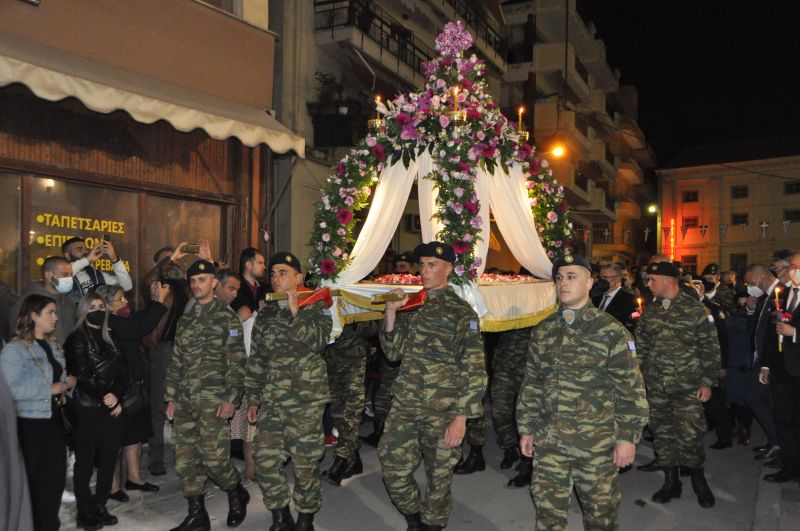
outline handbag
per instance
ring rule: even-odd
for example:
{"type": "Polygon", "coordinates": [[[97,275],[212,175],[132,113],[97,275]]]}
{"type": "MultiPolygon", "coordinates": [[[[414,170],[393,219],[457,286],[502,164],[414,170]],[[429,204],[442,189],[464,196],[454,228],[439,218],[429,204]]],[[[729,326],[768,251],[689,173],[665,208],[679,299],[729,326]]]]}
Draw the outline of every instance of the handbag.
{"type": "Polygon", "coordinates": [[[123,396],[122,403],[123,412],[134,413],[139,411],[145,407],[148,403],[148,396],[144,381],[140,379],[131,381],[123,396]]]}
{"type": "Polygon", "coordinates": [[[69,437],[76,429],[78,425],[78,420],[70,404],[71,401],[65,393],[53,398],[64,428],[65,434],[69,437]]]}

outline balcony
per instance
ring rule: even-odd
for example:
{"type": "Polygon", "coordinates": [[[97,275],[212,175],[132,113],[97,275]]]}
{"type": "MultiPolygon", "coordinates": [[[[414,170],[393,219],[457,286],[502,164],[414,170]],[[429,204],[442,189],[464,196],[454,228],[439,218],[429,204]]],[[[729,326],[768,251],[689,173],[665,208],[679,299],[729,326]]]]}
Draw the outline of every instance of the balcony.
{"type": "Polygon", "coordinates": [[[620,161],[618,171],[619,177],[631,185],[637,185],[644,182],[644,173],[641,167],[634,157],[627,157],[620,161]]]}
{"type": "Polygon", "coordinates": [[[588,204],[591,199],[589,192],[591,185],[591,181],[584,176],[570,161],[553,161],[552,166],[554,177],[564,186],[567,200],[571,206],[588,204]]]}
{"type": "Polygon", "coordinates": [[[625,197],[620,200],[617,212],[619,218],[637,219],[635,220],[642,219],[642,213],[640,205],[631,197],[625,197]]]}
{"type": "Polygon", "coordinates": [[[388,70],[395,73],[410,84],[416,85],[424,80],[423,63],[428,61],[436,55],[435,51],[422,42],[399,21],[395,19],[384,10],[372,4],[365,4],[355,1],[315,0],[315,41],[322,46],[339,47],[342,43],[357,49],[388,70]]]}
{"type": "Polygon", "coordinates": [[[621,114],[618,127],[619,127],[619,136],[625,146],[626,149],[635,150],[643,150],[647,148],[645,136],[635,119],[626,114],[621,114]]]}
{"type": "Polygon", "coordinates": [[[572,44],[567,45],[567,54],[566,61],[567,65],[566,88],[564,84],[564,69],[565,65],[564,42],[560,43],[541,43],[534,46],[533,66],[545,89],[550,92],[560,92],[561,87],[569,91],[570,99],[585,103],[591,102],[591,95],[589,73],[580,61],[576,59],[575,50],[572,44]]]}
{"type": "Polygon", "coordinates": [[[620,73],[618,69],[613,69],[606,59],[606,50],[604,42],[598,39],[593,42],[589,51],[581,56],[582,60],[589,72],[593,75],[596,87],[605,92],[616,92],[619,88],[620,73]]]}
{"type": "Polygon", "coordinates": [[[588,154],[593,136],[592,129],[587,122],[573,111],[562,109],[559,116],[557,98],[553,98],[536,103],[534,114],[534,132],[536,137],[540,139],[557,133],[562,133],[566,135],[566,140],[570,148],[577,154],[588,154]]]}
{"type": "Polygon", "coordinates": [[[603,139],[595,138],[592,142],[590,157],[599,169],[600,173],[604,176],[606,181],[615,182],[617,178],[617,159],[611,152],[607,143],[603,139]]]}
{"type": "Polygon", "coordinates": [[[574,207],[584,218],[594,222],[604,223],[616,221],[617,217],[617,207],[616,202],[612,196],[607,194],[605,190],[590,180],[589,183],[589,190],[590,202],[585,205],[579,205],[574,207]]]}
{"type": "MultiPolygon", "coordinates": [[[[541,34],[545,41],[564,41],[565,17],[565,0],[536,0],[535,5],[535,12],[537,27],[537,33],[541,34]]],[[[569,39],[577,48],[580,56],[589,52],[595,39],[596,29],[593,23],[586,23],[577,11],[576,0],[568,0],[569,20],[569,39]]]]}

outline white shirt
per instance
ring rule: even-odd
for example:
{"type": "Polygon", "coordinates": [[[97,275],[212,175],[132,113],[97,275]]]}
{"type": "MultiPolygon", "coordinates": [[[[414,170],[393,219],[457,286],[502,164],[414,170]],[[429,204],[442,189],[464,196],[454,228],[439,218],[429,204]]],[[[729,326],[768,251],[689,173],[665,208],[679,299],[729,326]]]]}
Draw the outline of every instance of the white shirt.
{"type": "Polygon", "coordinates": [[[603,295],[604,299],[601,302],[601,310],[605,310],[611,302],[616,294],[621,290],[621,286],[609,292],[607,292],[603,295]],[[604,302],[602,302],[605,301],[605,305],[604,302]]]}

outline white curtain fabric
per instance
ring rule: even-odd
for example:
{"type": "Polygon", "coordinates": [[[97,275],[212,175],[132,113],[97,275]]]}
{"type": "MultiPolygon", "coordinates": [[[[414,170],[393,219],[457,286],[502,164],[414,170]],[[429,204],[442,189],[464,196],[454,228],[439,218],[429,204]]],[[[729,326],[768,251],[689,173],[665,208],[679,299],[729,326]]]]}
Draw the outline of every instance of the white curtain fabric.
{"type": "Polygon", "coordinates": [[[478,169],[475,186],[479,201],[481,206],[479,214],[483,222],[481,233],[481,239],[478,243],[476,249],[476,256],[480,257],[482,262],[478,270],[478,275],[482,274],[485,270],[491,234],[490,201],[490,182],[492,178],[486,174],[483,170],[478,169]]]}
{"type": "Polygon", "coordinates": [[[366,277],[378,265],[398,226],[407,203],[413,183],[419,167],[419,159],[411,162],[407,170],[401,160],[391,166],[384,168],[379,178],[367,218],[351,253],[352,260],[348,267],[339,274],[335,285],[347,285],[356,283],[366,277]]]}
{"type": "Polygon", "coordinates": [[[498,164],[492,177],[488,178],[490,203],[498,228],[514,257],[529,271],[535,275],[546,279],[551,277],[552,263],[547,256],[538,235],[527,192],[527,183],[521,167],[517,163],[507,168],[510,174],[506,175],[498,164]]]}
{"type": "Polygon", "coordinates": [[[429,153],[426,151],[419,157],[420,163],[418,174],[418,196],[421,225],[422,241],[425,242],[435,241],[438,233],[441,229],[441,224],[439,220],[432,217],[436,211],[436,202],[437,192],[434,186],[434,182],[424,177],[432,171],[437,170],[437,166],[432,160],[429,153]]]}

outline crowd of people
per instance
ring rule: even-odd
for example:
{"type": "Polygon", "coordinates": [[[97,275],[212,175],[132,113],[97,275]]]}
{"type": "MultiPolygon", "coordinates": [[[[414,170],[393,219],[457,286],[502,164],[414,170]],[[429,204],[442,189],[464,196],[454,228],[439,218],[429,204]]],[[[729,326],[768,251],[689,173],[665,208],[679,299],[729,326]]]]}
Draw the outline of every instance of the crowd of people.
{"type": "Polygon", "coordinates": [[[237,271],[214,261],[208,241],[193,249],[184,242],[159,249],[140,285],[141,310],[132,309],[133,282],[110,241],[88,250],[81,238],[72,238],[41,265],[41,276],[12,303],[0,361],[0,407],[21,454],[21,463],[6,455],[11,479],[7,528],[56,531],[70,463],[78,527],[92,531],[119,522],[106,508],[108,500],[128,502],[126,491],[158,492],[159,487],[141,478],[144,445],[151,477],[166,474],[165,420],[170,422],[175,466],[188,505],[186,518],[172,531],[211,529],[204,498],[207,478],[228,494],[227,526],[236,527],[247,517],[248,481],[256,480],[272,518],[271,531],[311,530],[322,503],[321,480],[336,484],[363,472],[360,444],[377,446],[386,491],[411,531],[446,528],[452,505],[452,474],[476,474],[485,469],[486,410],[503,454],[500,469],[517,468],[508,486],[531,488],[538,529],[565,529],[572,491],[579,496],[587,529],[616,529],[620,495],[617,474],[630,471],[641,437],[652,439],[655,460],[635,468],[642,472],[663,471],[664,482],[651,501],[665,504],[682,494],[681,476],[688,476],[700,507],[713,507],[716,498],[705,476],[704,432],[715,430],[714,451],[751,443],[750,430],[754,418],[765,432],[766,443],[754,447],[754,457],[775,468],[763,480],[782,483],[800,480],[800,252],[776,251],[768,264],[750,264],[742,279],[712,263],[695,276],[662,254],[638,268],[591,263],[572,253],[557,258],[551,270],[559,305],[554,313],[532,328],[481,334],[478,314],[447,284],[456,258],[451,246],[434,241],[393,257],[395,273],[419,275],[423,289],[417,296],[391,289],[382,319],[348,324],[333,343],[330,292],[306,289],[300,259],[285,251],[266,256],[255,247],[242,251],[237,271]],[[326,441],[336,444],[330,469],[319,471],[326,441]],[[423,463],[428,489],[423,497],[412,474],[423,463]],[[113,263],[111,272],[95,270],[94,263],[104,255],[113,263]],[[359,438],[362,420],[372,417],[373,433],[359,438]],[[231,461],[232,449],[245,460],[244,474],[231,461]],[[291,460],[295,486],[290,490],[284,469],[291,460]]]}

